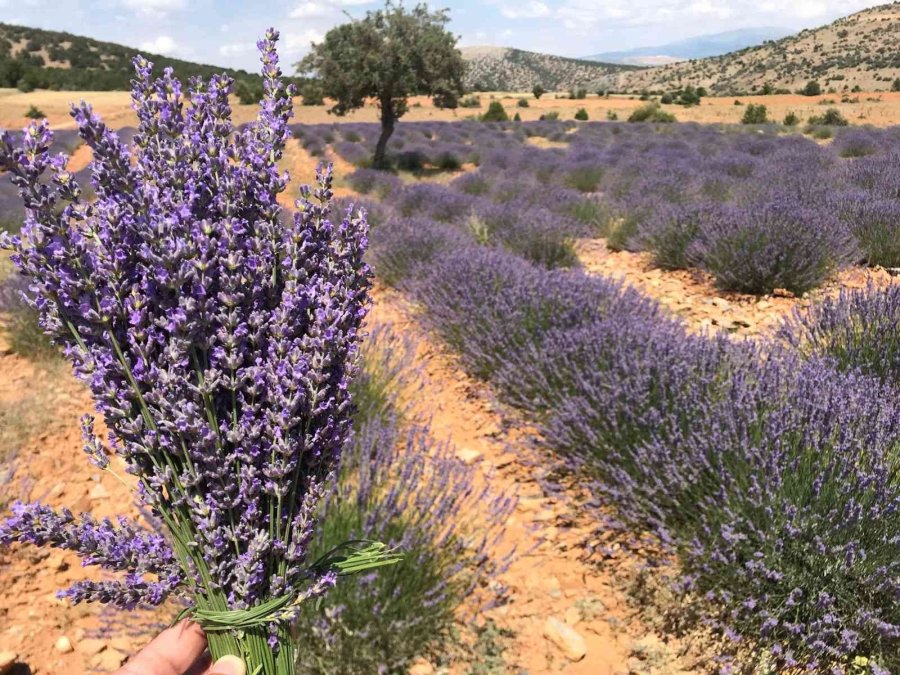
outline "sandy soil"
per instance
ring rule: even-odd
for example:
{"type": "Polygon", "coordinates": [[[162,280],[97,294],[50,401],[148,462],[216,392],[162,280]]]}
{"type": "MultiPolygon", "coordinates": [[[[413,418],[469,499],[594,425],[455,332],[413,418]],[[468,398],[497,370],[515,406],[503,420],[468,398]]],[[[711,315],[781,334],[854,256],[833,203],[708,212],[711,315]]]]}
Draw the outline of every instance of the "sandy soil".
{"type": "MultiPolygon", "coordinates": [[[[494,92],[479,94],[481,108],[436,109],[428,97],[412,97],[405,121],[452,121],[461,120],[484,112],[492,99],[500,100],[511,117],[518,112],[524,121],[534,121],[546,112],[558,112],[561,119],[572,119],[579,108],[586,108],[590,120],[605,120],[611,111],[624,121],[631,111],[645,104],[636,97],[620,96],[602,98],[593,94],[583,100],[569,100],[562,94],[547,93],[538,101],[529,93],[494,92]],[[519,97],[529,101],[529,108],[519,108],[516,104],[519,97]]],[[[29,121],[23,115],[33,104],[47,116],[54,128],[75,128],[68,111],[71,103],[85,99],[91,102],[95,111],[110,125],[116,127],[135,126],[136,119],[130,107],[130,94],[126,92],[69,92],[37,91],[25,94],[13,89],[0,89],[0,128],[19,129],[29,121]]],[[[850,95],[858,103],[840,103],[840,95],[825,95],[818,97],[791,95],[744,97],[739,99],[743,104],[756,103],[766,105],[771,120],[781,121],[788,112],[796,112],[804,122],[812,115],[820,115],[829,107],[837,107],[852,124],[869,124],[882,127],[900,123],[900,93],[890,92],[868,93],[863,92],[850,95]]],[[[698,106],[687,108],[675,105],[665,106],[680,121],[723,123],[739,123],[745,107],[734,105],[735,97],[708,97],[698,106]]],[[[303,106],[295,99],[295,121],[310,124],[341,122],[374,122],[378,120],[378,109],[371,104],[342,118],[329,114],[327,106],[303,106]]],[[[257,105],[239,105],[235,98],[233,103],[235,121],[242,124],[255,118],[257,105]]]]}
{"type": "Polygon", "coordinates": [[[723,329],[738,335],[761,337],[769,335],[797,308],[802,308],[822,298],[838,293],[841,288],[862,288],[871,282],[876,284],[899,283],[900,279],[890,275],[882,268],[850,268],[839,273],[836,278],[798,299],[787,293],[767,296],[723,292],[716,289],[710,276],[699,270],[664,271],[652,266],[650,254],[608,250],[604,239],[583,239],[575,244],[580,263],[585,271],[619,279],[658,301],[671,312],[683,319],[695,330],[723,329]]]}

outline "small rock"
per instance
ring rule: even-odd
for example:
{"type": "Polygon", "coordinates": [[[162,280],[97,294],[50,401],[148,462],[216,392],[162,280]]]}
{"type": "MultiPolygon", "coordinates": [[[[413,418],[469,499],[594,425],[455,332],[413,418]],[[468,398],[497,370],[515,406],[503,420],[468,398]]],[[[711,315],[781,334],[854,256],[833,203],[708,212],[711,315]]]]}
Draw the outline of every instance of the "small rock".
{"type": "Polygon", "coordinates": [[[764,300],[760,300],[756,305],[758,309],[764,310],[769,308],[772,307],[772,303],[768,301],[764,300]]]}
{"type": "Polygon", "coordinates": [[[106,643],[103,639],[87,638],[76,643],[75,648],[76,651],[81,654],[88,657],[93,656],[98,654],[108,647],[106,643]]]}
{"type": "Polygon", "coordinates": [[[62,483],[58,483],[52,487],[49,493],[50,496],[54,498],[59,498],[65,494],[65,485],[62,483]]]}
{"type": "Polygon", "coordinates": [[[127,637],[118,637],[113,639],[108,643],[110,648],[126,653],[133,651],[133,647],[131,639],[127,637]]]}
{"type": "Polygon", "coordinates": [[[436,671],[433,665],[425,659],[419,659],[411,665],[408,671],[408,675],[433,675],[436,671]]]}
{"type": "Polygon", "coordinates": [[[545,509],[533,516],[532,520],[536,522],[546,522],[554,520],[557,517],[554,511],[545,509]]]}
{"type": "Polygon", "coordinates": [[[482,454],[480,451],[468,448],[463,448],[457,451],[456,455],[464,464],[471,465],[481,460],[482,454]]]}
{"type": "Polygon", "coordinates": [[[66,654],[66,653],[70,653],[75,650],[70,640],[67,636],[62,636],[55,641],[54,647],[58,652],[66,654]]]}
{"type": "Polygon", "coordinates": [[[570,626],[574,626],[578,624],[582,619],[581,612],[579,608],[573,606],[568,609],[565,614],[565,623],[570,626]]]}
{"type": "Polygon", "coordinates": [[[9,671],[17,661],[18,656],[15,652],[9,651],[0,651],[0,675],[3,675],[9,671]]]}
{"type": "Polygon", "coordinates": [[[110,672],[117,670],[127,659],[127,655],[114,649],[107,649],[96,655],[90,662],[101,671],[110,672]]]}
{"type": "Polygon", "coordinates": [[[89,492],[89,499],[92,501],[97,501],[107,499],[111,496],[109,492],[100,482],[89,492]]]}
{"type": "Polygon", "coordinates": [[[711,300],[711,303],[715,306],[724,309],[730,307],[731,303],[727,300],[720,297],[716,297],[711,300]]]}
{"type": "Polygon", "coordinates": [[[655,635],[648,635],[631,644],[631,651],[634,656],[649,665],[655,668],[660,667],[666,663],[668,655],[668,650],[665,644],[655,635]]]}
{"type": "Polygon", "coordinates": [[[60,553],[56,553],[51,555],[48,560],[48,564],[51,569],[62,572],[69,569],[69,564],[64,555],[60,553]]]}
{"type": "Polygon", "coordinates": [[[544,625],[543,630],[544,636],[562,650],[566,657],[572,661],[580,661],[586,656],[586,645],[583,637],[570,626],[554,617],[549,617],[544,625]]]}

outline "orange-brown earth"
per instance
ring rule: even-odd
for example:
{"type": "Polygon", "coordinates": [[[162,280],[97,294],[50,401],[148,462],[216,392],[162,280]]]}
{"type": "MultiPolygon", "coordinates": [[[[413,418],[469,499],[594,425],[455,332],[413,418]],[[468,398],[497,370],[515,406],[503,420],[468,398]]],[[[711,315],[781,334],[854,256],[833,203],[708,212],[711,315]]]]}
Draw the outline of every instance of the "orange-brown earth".
{"type": "MultiPolygon", "coordinates": [[[[436,108],[429,97],[413,97],[403,121],[458,121],[479,115],[485,111],[492,100],[500,101],[511,117],[518,112],[523,121],[533,121],[547,113],[558,113],[561,120],[571,120],[578,109],[585,108],[591,121],[603,121],[612,113],[622,120],[627,119],[631,112],[646,104],[636,96],[616,95],[604,98],[592,93],[584,99],[572,100],[564,94],[547,93],[537,101],[530,92],[487,92],[478,94],[480,106],[453,110],[436,108]],[[518,108],[517,101],[523,97],[528,103],[528,107],[518,108]]],[[[54,128],[75,128],[68,107],[73,100],[86,99],[109,125],[115,127],[136,126],[136,118],[130,107],[130,94],[126,92],[67,92],[41,91],[23,93],[13,89],[0,89],[0,128],[19,129],[28,122],[25,114],[33,104],[47,117],[54,128]]],[[[860,92],[849,95],[844,103],[840,94],[826,94],[816,97],[807,97],[794,94],[738,97],[742,104],[761,104],[767,107],[769,119],[780,123],[789,111],[797,114],[803,122],[831,107],[837,108],[852,124],[882,127],[900,124],[900,92],[860,92]]],[[[687,108],[676,105],[664,106],[682,122],[721,123],[739,123],[746,107],[735,105],[735,96],[705,97],[700,105],[687,108]]],[[[315,106],[302,106],[299,99],[295,99],[295,122],[311,124],[343,122],[377,122],[379,110],[372,103],[342,118],[329,114],[327,105],[315,106]]],[[[233,99],[234,118],[237,123],[244,123],[256,118],[257,105],[241,105],[233,99]]]]}
{"type": "MultiPolygon", "coordinates": [[[[487,387],[463,374],[454,356],[424,329],[414,309],[399,293],[378,286],[372,318],[415,338],[417,363],[422,367],[425,381],[417,402],[418,410],[430,418],[436,439],[451,442],[461,458],[477,467],[480,476],[497,487],[516,491],[520,500],[509,522],[504,547],[514,543],[519,555],[500,580],[510,588],[510,602],[479,617],[512,631],[504,656],[507,672],[551,673],[687,673],[700,668],[685,646],[657,635],[643,619],[641,609],[630,605],[623,586],[639,561],[622,555],[601,566],[583,560],[582,545],[587,538],[598,537],[577,506],[584,495],[573,489],[551,494],[543,492],[538,474],[552,461],[521,416],[498,405],[487,387]],[[571,628],[583,641],[586,655],[573,662],[546,632],[554,624],[571,628]]],[[[14,354],[0,341],[0,414],[0,423],[24,430],[21,437],[0,434],[6,444],[17,448],[15,481],[1,487],[9,498],[39,499],[104,516],[122,513],[138,517],[130,491],[114,477],[91,467],[83,456],[77,418],[92,409],[89,396],[63,366],[38,366],[14,354]]],[[[116,628],[100,640],[92,637],[105,618],[96,607],[74,606],[56,599],[54,591],[89,575],[70,554],[15,547],[0,554],[0,652],[16,653],[19,673],[82,672],[114,669],[153,632],[134,627],[137,622],[129,617],[130,629],[116,628]]],[[[585,240],[577,243],[582,265],[587,272],[619,275],[699,328],[716,326],[749,334],[765,334],[787,313],[810,300],[779,297],[759,299],[718,293],[707,278],[692,272],[664,272],[650,268],[647,255],[607,251],[603,240],[585,240]]],[[[282,165],[307,183],[318,161],[292,141],[282,165]]],[[[886,273],[853,269],[811,297],[834,291],[841,285],[860,286],[870,279],[887,280],[886,273]]],[[[342,179],[353,168],[339,160],[335,168],[340,195],[352,194],[342,179]]],[[[415,665],[417,674],[431,672],[431,665],[423,662],[415,665]]],[[[72,158],[73,164],[86,161],[82,151],[72,158]]]]}

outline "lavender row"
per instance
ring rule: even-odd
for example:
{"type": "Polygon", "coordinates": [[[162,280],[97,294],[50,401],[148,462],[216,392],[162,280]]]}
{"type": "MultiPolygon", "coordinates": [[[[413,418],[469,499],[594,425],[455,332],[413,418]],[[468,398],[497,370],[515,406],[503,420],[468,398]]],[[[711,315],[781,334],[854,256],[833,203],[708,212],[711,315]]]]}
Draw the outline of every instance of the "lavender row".
{"type": "Polygon", "coordinates": [[[509,252],[461,239],[453,225],[429,220],[388,220],[373,235],[375,273],[387,262],[397,283],[423,307],[428,321],[460,354],[467,369],[492,383],[503,398],[534,416],[549,443],[618,508],[621,518],[638,531],[651,531],[677,555],[682,573],[677,590],[684,612],[708,622],[731,646],[724,651],[755,651],[777,666],[848,672],[855,659],[866,658],[873,673],[897,670],[900,629],[900,520],[900,483],[893,468],[900,439],[900,408],[889,384],[853,369],[840,370],[812,353],[805,361],[794,349],[732,341],[722,336],[697,336],[632,289],[575,271],[549,271],[509,252]]]}
{"type": "MultiPolygon", "coordinates": [[[[472,163],[449,184],[406,187],[398,175],[361,169],[350,181],[362,191],[401,199],[403,215],[449,221],[468,227],[489,202],[513,206],[517,219],[531,230],[546,229],[552,242],[580,236],[606,237],[611,248],[650,251],[657,266],[668,269],[695,267],[707,270],[722,289],[765,294],[781,288],[801,295],[852,263],[900,267],[900,198],[895,167],[900,165],[900,133],[895,129],[840,129],[832,145],[824,146],[802,136],[686,124],[653,131],[626,124],[497,123],[459,122],[406,124],[395,149],[399,169],[405,166],[399,155],[416,155],[412,170],[436,171],[472,163]],[[524,209],[536,209],[553,217],[523,215],[524,209]],[[553,142],[531,143],[536,136],[553,142]]],[[[357,124],[344,127],[315,127],[304,130],[304,139],[329,139],[334,151],[361,165],[376,129],[371,125],[357,124]]],[[[518,231],[505,239],[522,239],[518,231]]]]}

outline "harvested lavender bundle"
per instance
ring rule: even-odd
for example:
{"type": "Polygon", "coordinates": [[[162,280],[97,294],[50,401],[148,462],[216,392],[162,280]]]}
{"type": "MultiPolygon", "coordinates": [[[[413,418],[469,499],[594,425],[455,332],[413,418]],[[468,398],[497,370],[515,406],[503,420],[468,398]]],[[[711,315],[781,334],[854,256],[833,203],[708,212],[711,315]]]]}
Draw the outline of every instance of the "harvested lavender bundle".
{"type": "MultiPolygon", "coordinates": [[[[170,69],[153,81],[149,62],[138,56],[132,97],[140,126],[130,149],[82,103],[72,109],[82,138],[93,148],[92,185],[97,201],[88,202],[66,167],[66,156],[50,154],[52,135],[45,120],[26,129],[22,149],[13,148],[9,133],[0,138],[0,166],[11,175],[27,207],[23,234],[3,240],[22,274],[29,278],[42,326],[60,346],[89,387],[110,431],[110,448],[123,458],[143,500],[165,524],[165,537],[125,520],[101,522],[37,503],[14,505],[12,517],[0,526],[0,543],[25,542],[74,550],[89,564],[125,573],[118,581],[80,582],[61,594],[73,602],[100,601],[126,608],[158,604],[175,595],[187,601],[190,615],[206,630],[214,658],[231,653],[245,658],[249,672],[294,673],[290,628],[303,603],[327,591],[339,574],[393,561],[379,545],[346,545],[313,562],[308,556],[320,501],[333,479],[336,462],[351,433],[349,381],[355,371],[361,323],[368,309],[367,227],[364,213],[333,213],[330,169],[320,170],[314,191],[304,187],[292,220],[282,217],[276,198],[289,181],[276,167],[289,134],[292,91],[281,82],[274,29],[260,43],[265,93],[257,120],[239,132],[232,127],[228,97],[232,82],[224,76],[189,83],[189,105],[170,69]]],[[[103,469],[110,461],[88,418],[84,422],[86,452],[103,469]]]]}

